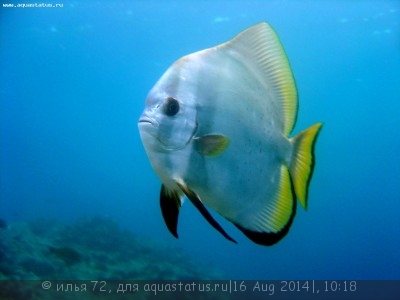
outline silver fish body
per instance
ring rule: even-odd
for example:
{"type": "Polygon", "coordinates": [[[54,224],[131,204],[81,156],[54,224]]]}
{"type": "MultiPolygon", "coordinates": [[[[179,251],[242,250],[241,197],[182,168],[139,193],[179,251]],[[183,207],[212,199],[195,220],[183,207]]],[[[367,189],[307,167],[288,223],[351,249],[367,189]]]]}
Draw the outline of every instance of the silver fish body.
{"type": "Polygon", "coordinates": [[[288,137],[294,126],[297,113],[297,92],[291,70],[282,47],[273,29],[267,23],[260,23],[244,31],[229,42],[185,56],[174,63],[159,80],[148,94],[145,109],[139,121],[140,135],[152,166],[162,182],[160,205],[167,227],[177,237],[177,226],[179,210],[183,202],[184,195],[196,206],[209,223],[228,239],[234,241],[208,213],[206,206],[211,208],[233,223],[254,242],[263,245],[272,245],[284,237],[292,224],[296,209],[296,197],[303,207],[307,208],[307,190],[314,166],[313,149],[321,124],[316,124],[293,138],[288,137]]]}

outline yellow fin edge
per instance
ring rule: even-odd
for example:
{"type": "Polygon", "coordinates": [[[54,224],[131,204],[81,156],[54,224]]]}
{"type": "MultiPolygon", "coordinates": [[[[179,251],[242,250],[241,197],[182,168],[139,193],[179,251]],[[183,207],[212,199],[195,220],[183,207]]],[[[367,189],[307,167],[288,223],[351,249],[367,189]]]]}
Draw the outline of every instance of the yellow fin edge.
{"type": "Polygon", "coordinates": [[[273,224],[273,228],[272,228],[274,232],[278,232],[282,230],[288,224],[292,217],[293,211],[294,195],[292,195],[292,187],[289,173],[287,167],[282,165],[281,168],[281,173],[280,184],[278,192],[275,199],[275,205],[272,216],[271,220],[273,224]]]}
{"type": "Polygon", "coordinates": [[[314,152],[314,146],[319,132],[323,124],[321,123],[317,123],[297,135],[290,140],[293,146],[292,158],[289,166],[289,170],[293,183],[296,196],[304,209],[307,210],[307,200],[308,188],[312,175],[315,163],[314,152]]]}
{"type": "Polygon", "coordinates": [[[288,233],[294,218],[296,210],[296,203],[294,197],[291,180],[287,166],[282,165],[280,169],[280,174],[279,185],[273,197],[272,201],[267,201],[262,209],[254,215],[255,224],[249,227],[240,224],[232,221],[245,235],[255,243],[265,246],[271,246],[277,243],[288,233]]]}
{"type": "Polygon", "coordinates": [[[230,41],[224,44],[226,47],[230,47],[236,50],[238,54],[247,61],[254,61],[254,66],[262,73],[264,82],[269,91],[274,94],[274,99],[277,99],[276,104],[281,104],[280,108],[282,113],[282,117],[284,121],[283,128],[284,135],[288,136],[291,132],[296,121],[298,106],[297,89],[288,58],[277,34],[273,28],[265,22],[261,22],[243,31],[230,41]]]}

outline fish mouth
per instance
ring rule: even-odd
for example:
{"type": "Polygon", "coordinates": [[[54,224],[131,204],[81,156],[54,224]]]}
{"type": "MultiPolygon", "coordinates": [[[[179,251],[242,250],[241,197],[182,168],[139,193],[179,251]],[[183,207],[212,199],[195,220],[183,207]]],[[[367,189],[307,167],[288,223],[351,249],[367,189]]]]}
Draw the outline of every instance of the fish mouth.
{"type": "Polygon", "coordinates": [[[147,123],[151,124],[153,123],[149,120],[139,120],[139,123],[147,123]]]}
{"type": "Polygon", "coordinates": [[[157,125],[157,121],[156,123],[154,120],[147,117],[141,117],[138,122],[138,123],[143,125],[148,124],[155,126],[157,125]]]}

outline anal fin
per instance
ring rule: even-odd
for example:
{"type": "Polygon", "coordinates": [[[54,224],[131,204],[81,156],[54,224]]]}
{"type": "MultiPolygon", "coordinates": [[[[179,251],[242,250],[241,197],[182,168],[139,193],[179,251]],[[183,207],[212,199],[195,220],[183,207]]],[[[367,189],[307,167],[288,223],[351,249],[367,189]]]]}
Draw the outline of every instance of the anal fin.
{"type": "Polygon", "coordinates": [[[212,216],[208,211],[199,198],[198,195],[191,190],[185,185],[181,183],[177,182],[176,181],[177,184],[181,189],[187,197],[199,211],[202,215],[208,222],[208,223],[224,236],[227,239],[235,243],[237,243],[234,239],[230,237],[220,225],[212,216]]]}
{"type": "Polygon", "coordinates": [[[296,211],[296,202],[294,197],[294,193],[289,172],[286,166],[282,165],[279,174],[279,184],[275,194],[272,198],[265,202],[265,206],[255,212],[252,219],[254,223],[250,224],[242,224],[232,221],[236,227],[242,231],[250,240],[257,244],[265,246],[271,246],[277,243],[287,234],[293,221],[296,211]]]}

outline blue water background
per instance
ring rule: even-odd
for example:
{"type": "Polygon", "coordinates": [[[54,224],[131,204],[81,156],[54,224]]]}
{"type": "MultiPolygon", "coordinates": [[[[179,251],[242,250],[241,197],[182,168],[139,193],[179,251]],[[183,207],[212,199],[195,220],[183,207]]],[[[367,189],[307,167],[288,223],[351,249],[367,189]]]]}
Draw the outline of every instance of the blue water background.
{"type": "Polygon", "coordinates": [[[400,5],[398,1],[63,1],[64,8],[0,8],[0,95],[1,99],[0,190],[0,217],[10,222],[46,217],[71,222],[82,216],[95,215],[109,217],[142,238],[160,241],[160,245],[174,245],[182,249],[200,264],[208,263],[223,271],[226,279],[400,279],[400,161],[399,157],[400,97],[400,5]],[[138,134],[137,121],[143,109],[147,92],[172,62],[183,55],[227,41],[240,31],[260,21],[267,21],[277,30],[291,63],[299,92],[300,106],[294,134],[319,121],[325,122],[316,147],[316,166],[309,192],[309,207],[307,213],[298,206],[297,216],[287,237],[273,247],[262,247],[252,243],[230,223],[215,213],[212,214],[239,244],[230,243],[211,227],[188,201],[181,209],[177,240],[166,230],[159,206],[159,182],[148,161],[138,134]]]}

